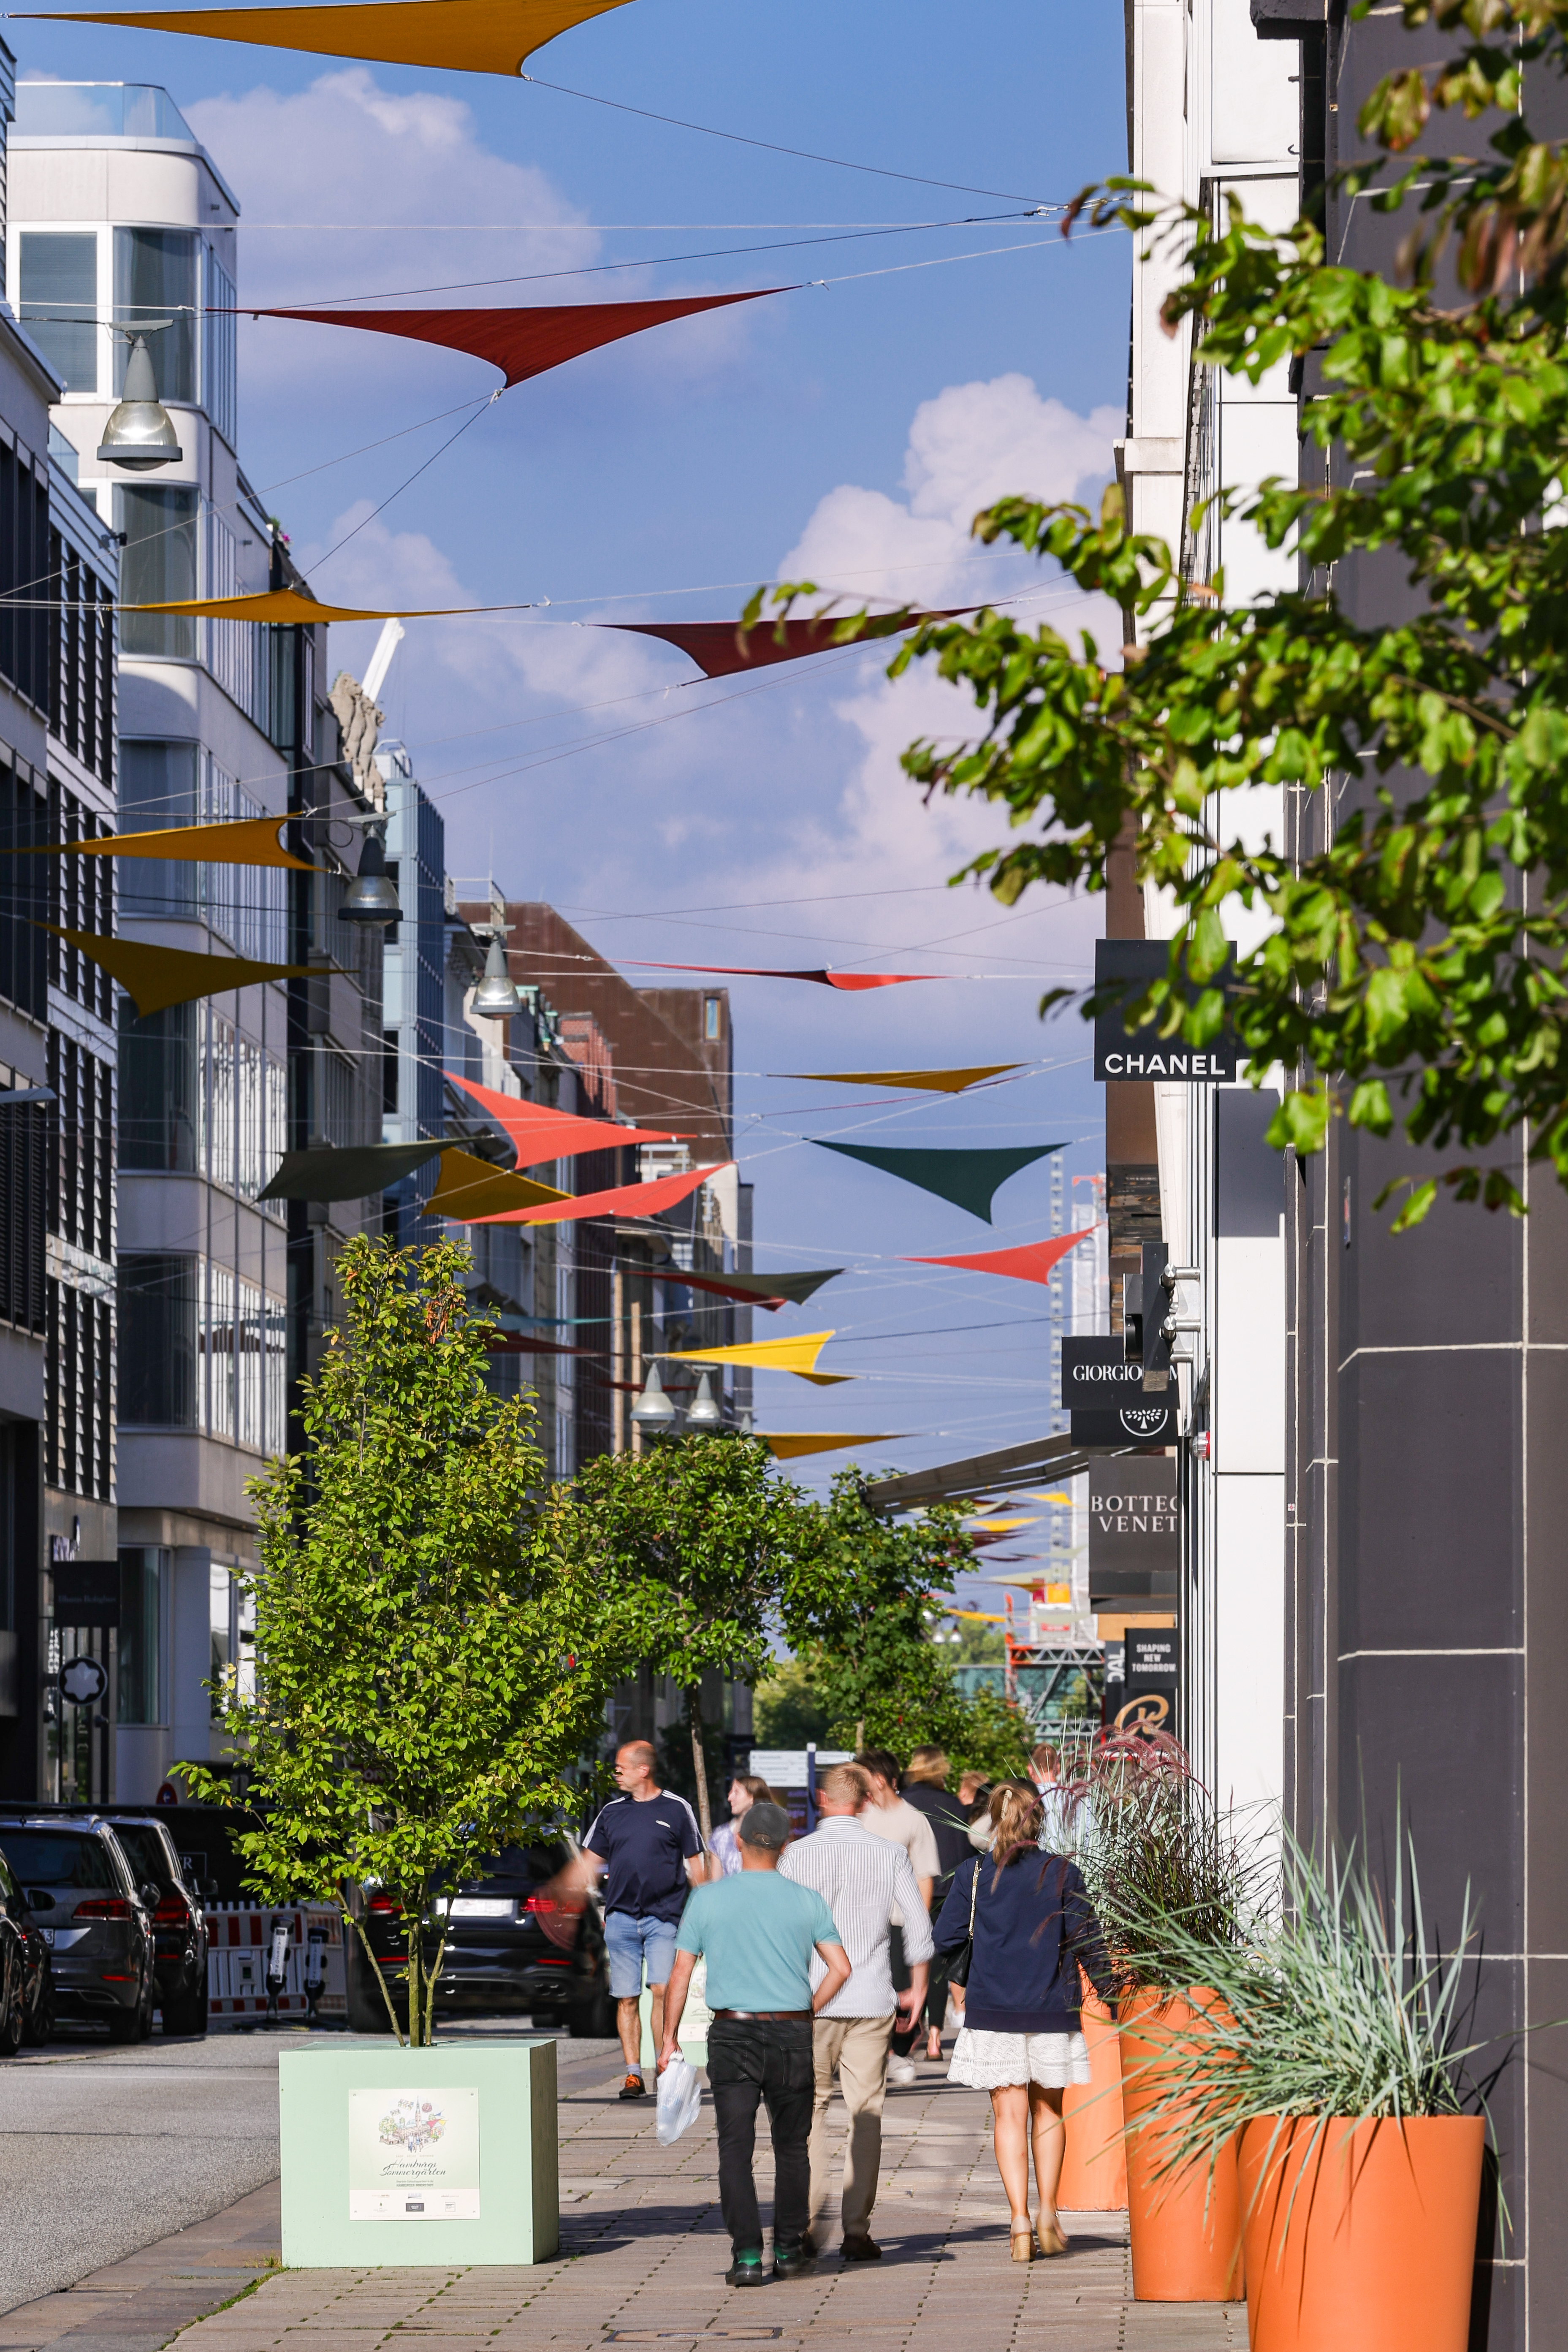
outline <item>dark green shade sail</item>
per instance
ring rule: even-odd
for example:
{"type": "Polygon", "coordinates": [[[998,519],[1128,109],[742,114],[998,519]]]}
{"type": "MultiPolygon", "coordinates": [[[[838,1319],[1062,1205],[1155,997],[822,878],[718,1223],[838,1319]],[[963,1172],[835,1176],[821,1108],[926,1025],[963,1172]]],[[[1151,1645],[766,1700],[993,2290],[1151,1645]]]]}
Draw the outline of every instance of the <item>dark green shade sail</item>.
{"type": "Polygon", "coordinates": [[[414,1143],[338,1148],[329,1147],[287,1152],[260,1199],[325,1201],[353,1199],[374,1194],[437,1157],[444,1148],[439,1138],[414,1143]]]}
{"type": "Polygon", "coordinates": [[[984,1222],[991,1223],[994,1194],[1010,1178],[1027,1166],[1066,1147],[1058,1141],[1042,1146],[970,1150],[871,1147],[807,1138],[820,1147],[859,1160],[946,1200],[984,1222]]]}

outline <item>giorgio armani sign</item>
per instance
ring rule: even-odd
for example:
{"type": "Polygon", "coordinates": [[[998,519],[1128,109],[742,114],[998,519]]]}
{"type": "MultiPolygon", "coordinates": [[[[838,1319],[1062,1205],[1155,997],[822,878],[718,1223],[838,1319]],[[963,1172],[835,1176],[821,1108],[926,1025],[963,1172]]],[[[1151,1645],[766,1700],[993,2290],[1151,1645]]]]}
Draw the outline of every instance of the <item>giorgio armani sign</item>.
{"type": "Polygon", "coordinates": [[[1117,940],[1097,941],[1095,982],[1097,994],[1109,988],[1121,990],[1121,1000],[1095,1014],[1093,1077],[1099,1081],[1151,1080],[1207,1086],[1234,1080],[1238,1073],[1235,1037],[1228,1024],[1205,1047],[1194,1047],[1180,1036],[1161,1037],[1157,1022],[1129,1031],[1124,1019],[1124,1004],[1168,971],[1168,948],[1163,941],[1117,940]]]}
{"type": "Polygon", "coordinates": [[[1159,1375],[1161,1387],[1146,1387],[1143,1364],[1124,1357],[1122,1338],[1064,1338],[1061,1343],[1062,1394],[1071,1416],[1071,1435],[1076,1443],[1093,1445],[1163,1444],[1174,1441],[1177,1426],[1177,1395],[1165,1375],[1159,1375]]]}

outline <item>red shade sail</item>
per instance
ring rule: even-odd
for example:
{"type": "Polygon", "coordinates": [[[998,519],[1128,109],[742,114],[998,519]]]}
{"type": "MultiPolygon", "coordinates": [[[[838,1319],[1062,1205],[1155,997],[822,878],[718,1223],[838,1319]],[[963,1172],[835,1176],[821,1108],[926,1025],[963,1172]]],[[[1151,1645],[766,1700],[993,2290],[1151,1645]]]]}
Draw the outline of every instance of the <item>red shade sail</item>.
{"type": "Polygon", "coordinates": [[[720,976],[767,977],[812,982],[853,992],[913,982],[942,979],[951,976],[924,973],[868,973],[826,970],[798,970],[770,968],[722,967],[654,961],[646,959],[627,958],[639,968],[700,973],[720,976]]]}
{"type": "Polygon", "coordinates": [[[671,320],[793,289],[777,288],[702,297],[526,308],[366,310],[261,309],[243,315],[294,320],[405,337],[467,352],[500,368],[509,388],[596,348],[671,320]]]}
{"type": "Polygon", "coordinates": [[[907,1259],[903,1262],[955,1267],[1041,1284],[1047,1283],[1056,1265],[1064,1256],[1098,1228],[1094,1225],[1080,1228],[1069,1234],[1016,1247],[984,1253],[907,1259]]]}
{"type": "Polygon", "coordinates": [[[563,1112],[503,1094],[447,1070],[448,1081],[467,1091],[505,1133],[515,1147],[519,1169],[585,1152],[678,1139],[666,1131],[645,1130],[563,1112]]]}
{"type": "Polygon", "coordinates": [[[796,659],[839,646],[873,640],[908,632],[927,621],[957,616],[952,612],[921,612],[877,615],[822,616],[786,620],[783,625],[783,643],[779,642],[777,624],[761,620],[749,630],[729,621],[676,624],[605,624],[596,625],[658,638],[682,650],[709,678],[731,675],[746,669],[796,659]]]}
{"type": "Polygon", "coordinates": [[[775,1312],[784,1303],[804,1303],[823,1285],[844,1270],[840,1268],[767,1275],[736,1273],[723,1277],[698,1275],[683,1271],[675,1277],[682,1285],[775,1312]]]}
{"type": "Polygon", "coordinates": [[[527,1208],[466,1222],[476,1223],[550,1223],[611,1215],[651,1215],[681,1201],[731,1161],[697,1169],[648,1182],[621,1186],[539,1208],[527,1208]]]}

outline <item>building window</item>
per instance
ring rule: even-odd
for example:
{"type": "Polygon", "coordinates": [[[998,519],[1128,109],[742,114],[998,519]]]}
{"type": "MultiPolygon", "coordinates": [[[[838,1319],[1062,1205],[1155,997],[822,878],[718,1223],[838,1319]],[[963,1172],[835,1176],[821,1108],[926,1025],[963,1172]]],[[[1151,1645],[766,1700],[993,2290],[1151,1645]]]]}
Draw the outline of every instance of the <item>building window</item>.
{"type": "Polygon", "coordinates": [[[185,1003],[138,1020],[131,999],[121,999],[119,1114],[119,1160],[122,1169],[195,1173],[201,1124],[196,1044],[196,1006],[185,1003]]]}
{"type": "Polygon", "coordinates": [[[120,1617],[118,1655],[117,1719],[121,1724],[154,1725],[164,1721],[163,1657],[170,1575],[170,1554],[163,1547],[122,1547],[120,1551],[120,1617]]]}
{"type": "Polygon", "coordinates": [[[98,277],[98,240],[95,233],[25,230],[20,235],[20,316],[31,337],[69,392],[96,395],[99,383],[98,277]]]}
{"type": "Polygon", "coordinates": [[[202,345],[202,399],[213,425],[232,448],[237,445],[237,346],[236,289],[212,245],[203,244],[205,282],[202,345]]]}
{"type": "Polygon", "coordinates": [[[50,532],[49,572],[60,591],[58,606],[49,616],[51,635],[49,727],[52,733],[91,772],[109,784],[113,777],[112,682],[113,669],[113,607],[108,590],[94,570],[58,533],[50,532]]]}
{"type": "MultiPolygon", "coordinates": [[[[161,399],[195,404],[198,398],[196,358],[196,238],[194,232],[154,228],[116,228],[114,234],[115,321],[135,329],[146,321],[170,320],[173,323],[146,336],[161,399]]],[[[122,392],[131,345],[128,338],[115,337],[115,396],[122,392]]]]}
{"type": "Polygon", "coordinates": [[[49,657],[53,597],[48,593],[50,535],[47,468],[37,475],[24,452],[0,444],[0,671],[24,697],[47,712],[49,702],[49,657]]]}
{"type": "Polygon", "coordinates": [[[716,1041],[721,1037],[721,1000],[716,996],[708,996],[705,1000],[705,1026],[704,1033],[706,1040],[716,1041]]]}
{"type": "MultiPolygon", "coordinates": [[[[47,1126],[45,1106],[35,1104],[0,1105],[0,1320],[40,1335],[46,1328],[45,1226],[47,1178],[47,1126]]],[[[26,1084],[12,1073],[12,1084],[26,1084]]]]}
{"type": "MultiPolygon", "coordinates": [[[[51,920],[68,929],[107,936],[114,928],[114,860],[106,856],[69,856],[47,860],[51,920]]],[[[114,985],[111,976],[63,940],[50,937],[47,949],[49,984],[105,1022],[113,1020],[114,985]]],[[[51,781],[49,798],[51,837],[58,841],[99,838],[113,828],[56,782],[51,781]]]]}
{"type": "MultiPolygon", "coordinates": [[[[195,488],[125,484],[116,488],[117,510],[125,537],[120,576],[122,606],[193,599],[198,594],[197,533],[198,493],[195,488]]],[[[188,660],[196,658],[196,621],[189,615],[121,612],[121,649],[126,655],[188,660]]]]}
{"type": "Polygon", "coordinates": [[[115,1394],[113,1304],[51,1277],[47,1281],[47,1342],[46,1350],[45,1485],[57,1490],[106,1502],[114,1500],[115,1394]]]}
{"type": "Polygon", "coordinates": [[[202,1261],[194,1254],[122,1253],[119,1262],[119,1417],[121,1423],[192,1429],[198,1426],[197,1341],[202,1261]]]}
{"type": "Polygon", "coordinates": [[[234,1696],[237,1634],[234,1586],[228,1564],[214,1559],[209,1565],[209,1594],[211,1712],[215,1721],[222,1718],[234,1696]]]}
{"type": "Polygon", "coordinates": [[[56,861],[34,856],[13,856],[6,852],[49,840],[47,802],[0,755],[0,906],[10,919],[0,921],[0,994],[22,1011],[42,1018],[47,1009],[48,934],[37,926],[48,913],[47,868],[56,861]]]}
{"type": "MultiPolygon", "coordinates": [[[[193,742],[126,739],[121,746],[119,803],[121,833],[153,831],[196,821],[197,745],[193,742]]],[[[121,879],[121,912],[167,919],[194,919],[199,908],[201,868],[193,864],[163,860],[129,859],[121,879]]]]}
{"type": "Polygon", "coordinates": [[[114,1228],[114,1068],[56,1027],[47,1037],[47,1082],[57,1095],[47,1230],[58,1238],[102,1262],[112,1260],[114,1228]]]}

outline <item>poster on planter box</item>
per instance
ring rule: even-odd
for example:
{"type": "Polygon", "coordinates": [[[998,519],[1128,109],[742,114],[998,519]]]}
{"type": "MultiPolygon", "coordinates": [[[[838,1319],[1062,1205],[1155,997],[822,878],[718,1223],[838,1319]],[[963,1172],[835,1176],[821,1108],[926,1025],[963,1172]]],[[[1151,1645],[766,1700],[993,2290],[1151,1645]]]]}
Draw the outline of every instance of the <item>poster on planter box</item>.
{"type": "Polygon", "coordinates": [[[479,2091],[475,2088],[353,2089],[349,2092],[349,2220],[477,2220],[480,2218],[479,2091]]]}

